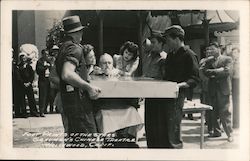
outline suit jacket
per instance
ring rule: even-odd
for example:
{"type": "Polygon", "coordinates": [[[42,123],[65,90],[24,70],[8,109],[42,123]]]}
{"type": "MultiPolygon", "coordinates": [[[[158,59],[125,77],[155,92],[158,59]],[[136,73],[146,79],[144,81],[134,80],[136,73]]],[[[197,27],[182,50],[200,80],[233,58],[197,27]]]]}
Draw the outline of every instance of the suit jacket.
{"type": "Polygon", "coordinates": [[[44,62],[46,62],[51,65],[50,61],[46,58],[45,57],[41,57],[37,62],[36,69],[37,74],[39,75],[39,82],[41,81],[45,81],[46,77],[45,76],[45,72],[47,68],[48,70],[49,68],[49,71],[51,66],[46,66],[45,67],[44,62]]]}
{"type": "Polygon", "coordinates": [[[230,95],[231,91],[231,83],[230,74],[232,73],[232,69],[233,65],[232,58],[228,56],[222,55],[221,55],[218,57],[216,62],[214,61],[210,64],[212,65],[208,65],[203,69],[203,73],[209,78],[208,83],[208,91],[210,96],[214,96],[215,95],[217,91],[219,91],[224,95],[230,95]]]}

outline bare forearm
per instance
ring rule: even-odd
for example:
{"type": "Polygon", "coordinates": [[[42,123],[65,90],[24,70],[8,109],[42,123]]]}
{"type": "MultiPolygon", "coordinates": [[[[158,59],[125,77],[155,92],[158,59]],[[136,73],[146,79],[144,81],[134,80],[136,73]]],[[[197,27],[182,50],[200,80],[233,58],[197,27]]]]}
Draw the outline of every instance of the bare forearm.
{"type": "Polygon", "coordinates": [[[67,73],[67,74],[66,76],[63,72],[62,75],[62,79],[71,85],[75,87],[87,90],[91,89],[90,88],[89,82],[88,84],[86,81],[85,81],[78,75],[74,72],[70,72],[72,73],[67,73]]]}
{"type": "Polygon", "coordinates": [[[62,76],[61,74],[62,80],[63,80],[73,86],[79,88],[83,89],[88,90],[91,88],[89,83],[84,80],[76,73],[75,72],[75,65],[73,65],[73,64],[69,62],[65,62],[64,66],[63,64],[62,76]]]}

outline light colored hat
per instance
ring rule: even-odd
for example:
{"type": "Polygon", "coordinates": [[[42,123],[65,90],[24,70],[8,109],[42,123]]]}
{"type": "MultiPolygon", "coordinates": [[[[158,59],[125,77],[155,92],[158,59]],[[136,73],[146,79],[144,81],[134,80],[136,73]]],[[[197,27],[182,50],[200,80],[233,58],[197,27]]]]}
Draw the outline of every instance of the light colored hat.
{"type": "Polygon", "coordinates": [[[59,50],[59,47],[57,45],[53,45],[52,50],[59,50]]]}
{"type": "Polygon", "coordinates": [[[86,27],[82,26],[79,16],[68,16],[70,17],[66,17],[62,20],[63,24],[64,30],[66,33],[71,33],[75,32],[80,31],[84,28],[86,27]]]}

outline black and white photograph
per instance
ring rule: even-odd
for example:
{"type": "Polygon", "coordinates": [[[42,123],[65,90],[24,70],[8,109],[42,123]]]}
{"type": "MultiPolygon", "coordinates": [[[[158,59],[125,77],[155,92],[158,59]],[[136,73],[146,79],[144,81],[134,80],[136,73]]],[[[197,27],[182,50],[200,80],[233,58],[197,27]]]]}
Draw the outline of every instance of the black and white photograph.
{"type": "Polygon", "coordinates": [[[171,1],[159,1],[158,5],[148,1],[132,1],[128,4],[124,1],[117,3],[112,2],[106,3],[98,1],[93,2],[73,1],[38,1],[10,2],[4,1],[1,5],[1,55],[1,129],[0,140],[6,142],[6,151],[4,145],[0,145],[0,152],[5,158],[40,159],[116,159],[129,160],[133,159],[172,160],[214,160],[236,160],[249,160],[249,18],[249,1],[243,1],[235,5],[235,1],[216,1],[209,3],[204,3],[197,1],[192,1],[193,6],[186,2],[175,3],[171,1]],[[109,152],[110,156],[101,157],[109,152]],[[136,7],[132,5],[140,4],[144,5],[136,7]]]}

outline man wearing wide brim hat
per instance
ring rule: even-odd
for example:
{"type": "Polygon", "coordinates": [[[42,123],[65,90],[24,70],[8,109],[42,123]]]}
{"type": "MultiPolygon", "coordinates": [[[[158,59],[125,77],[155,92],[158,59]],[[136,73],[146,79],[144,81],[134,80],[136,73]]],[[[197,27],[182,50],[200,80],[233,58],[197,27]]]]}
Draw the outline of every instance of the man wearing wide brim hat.
{"type": "MultiPolygon", "coordinates": [[[[60,88],[62,100],[63,110],[66,117],[68,121],[68,136],[74,133],[96,133],[97,131],[93,114],[93,107],[91,99],[97,99],[100,92],[99,88],[92,85],[87,82],[87,70],[85,62],[82,48],[80,44],[82,38],[84,26],[82,26],[79,16],[69,16],[71,17],[66,17],[62,20],[65,34],[66,34],[62,45],[59,50],[58,59],[57,57],[56,64],[57,72],[60,78],[60,88]]],[[[70,144],[64,145],[67,147],[72,147],[69,145],[74,145],[84,143],[86,148],[89,143],[83,142],[74,142],[77,140],[72,136],[73,141],[69,141],[70,144]]]]}

